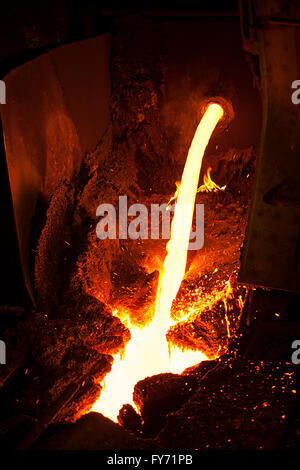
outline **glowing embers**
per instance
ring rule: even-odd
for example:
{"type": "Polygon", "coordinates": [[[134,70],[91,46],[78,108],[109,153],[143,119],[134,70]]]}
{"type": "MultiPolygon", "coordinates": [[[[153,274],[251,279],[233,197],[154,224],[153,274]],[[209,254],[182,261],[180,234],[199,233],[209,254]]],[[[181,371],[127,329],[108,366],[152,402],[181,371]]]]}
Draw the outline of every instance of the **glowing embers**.
{"type": "Polygon", "coordinates": [[[198,126],[189,150],[180,185],[177,192],[177,200],[171,227],[171,236],[166,248],[167,252],[159,282],[156,304],[155,315],[153,321],[142,329],[128,325],[131,333],[131,339],[126,348],[123,360],[116,356],[111,373],[105,378],[105,388],[101,394],[99,401],[93,406],[93,411],[98,411],[116,421],[118,412],[123,404],[128,403],[133,405],[132,396],[134,385],[140,380],[148,376],[164,372],[171,372],[180,373],[187,367],[205,360],[206,356],[198,351],[183,351],[177,348],[171,349],[166,339],[166,335],[170,327],[176,323],[170,319],[171,305],[176,296],[185,273],[188,247],[198,183],[204,153],[212,133],[223,115],[223,110],[221,106],[215,103],[210,103],[207,108],[198,126]]]}

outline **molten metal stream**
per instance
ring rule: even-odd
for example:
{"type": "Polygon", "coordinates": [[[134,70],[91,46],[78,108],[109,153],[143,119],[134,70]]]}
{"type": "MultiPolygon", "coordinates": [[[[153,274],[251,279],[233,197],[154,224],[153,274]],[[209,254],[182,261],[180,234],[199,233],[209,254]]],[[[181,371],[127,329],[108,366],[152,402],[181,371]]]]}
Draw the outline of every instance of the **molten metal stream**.
{"type": "Polygon", "coordinates": [[[170,352],[166,337],[168,329],[175,323],[170,317],[171,305],[176,296],[185,272],[190,232],[192,224],[195,200],[203,156],[212,133],[223,114],[222,106],[212,102],[207,108],[199,124],[190,147],[178,192],[177,201],[171,227],[171,236],[166,248],[167,252],[159,283],[154,320],[142,329],[129,325],[131,333],[131,339],[126,348],[124,357],[116,356],[111,371],[105,379],[105,386],[98,401],[94,405],[92,410],[100,412],[115,421],[122,405],[128,403],[135,407],[132,398],[133,388],[136,383],[146,377],[165,372],[181,373],[185,368],[198,363],[206,359],[205,355],[198,351],[183,351],[175,347],[170,352]]]}

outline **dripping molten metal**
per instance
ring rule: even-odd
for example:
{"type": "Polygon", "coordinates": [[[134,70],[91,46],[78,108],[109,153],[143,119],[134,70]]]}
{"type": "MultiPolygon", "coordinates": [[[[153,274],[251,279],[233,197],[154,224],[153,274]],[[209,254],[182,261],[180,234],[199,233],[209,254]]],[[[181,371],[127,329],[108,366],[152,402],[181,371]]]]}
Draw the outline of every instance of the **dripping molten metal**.
{"type": "Polygon", "coordinates": [[[204,152],[211,136],[216,126],[223,115],[223,109],[219,104],[211,103],[207,108],[199,124],[191,144],[184,169],[180,186],[177,193],[177,200],[171,227],[171,235],[166,247],[167,253],[160,278],[156,302],[155,315],[153,321],[142,329],[128,324],[131,334],[131,338],[123,356],[119,355],[115,357],[112,369],[105,380],[104,388],[99,399],[91,410],[99,412],[115,421],[122,405],[128,403],[135,407],[132,397],[133,389],[135,384],[146,377],[165,372],[181,373],[185,368],[207,359],[205,355],[198,351],[183,351],[178,348],[170,349],[166,339],[166,335],[169,328],[176,323],[170,317],[172,303],[176,296],[185,273],[189,240],[193,217],[195,201],[204,152]]]}

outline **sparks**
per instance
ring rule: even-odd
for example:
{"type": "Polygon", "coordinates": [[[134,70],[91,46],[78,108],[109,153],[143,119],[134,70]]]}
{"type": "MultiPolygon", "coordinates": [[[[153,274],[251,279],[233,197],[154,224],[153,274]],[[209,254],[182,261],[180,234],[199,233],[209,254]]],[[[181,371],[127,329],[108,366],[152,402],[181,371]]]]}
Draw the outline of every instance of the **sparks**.
{"type": "Polygon", "coordinates": [[[176,296],[185,273],[190,232],[192,224],[197,187],[205,149],[216,126],[223,115],[223,110],[221,106],[212,102],[207,108],[198,126],[189,150],[181,181],[177,188],[176,195],[177,200],[171,227],[171,236],[166,248],[167,253],[159,282],[154,320],[142,329],[128,325],[131,332],[131,339],[126,347],[123,361],[119,355],[115,358],[112,370],[105,379],[105,388],[102,392],[100,397],[91,410],[100,412],[115,421],[122,405],[128,403],[135,407],[132,397],[133,388],[136,383],[148,376],[165,372],[180,373],[186,368],[208,358],[199,351],[183,351],[177,348],[170,348],[166,339],[166,335],[169,328],[176,323],[170,317],[172,303],[176,296]]]}

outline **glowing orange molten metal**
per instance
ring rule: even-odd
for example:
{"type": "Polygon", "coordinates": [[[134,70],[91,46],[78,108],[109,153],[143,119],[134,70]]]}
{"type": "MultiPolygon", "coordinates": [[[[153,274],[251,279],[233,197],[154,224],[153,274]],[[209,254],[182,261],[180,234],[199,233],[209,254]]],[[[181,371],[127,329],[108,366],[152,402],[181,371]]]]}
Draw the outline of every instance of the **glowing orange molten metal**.
{"type": "Polygon", "coordinates": [[[185,351],[175,348],[170,351],[166,338],[167,331],[175,322],[170,319],[171,305],[176,296],[185,272],[190,232],[192,224],[195,200],[203,156],[210,137],[220,119],[223,115],[223,110],[220,105],[212,103],[207,108],[199,124],[190,147],[177,196],[177,201],[171,227],[171,236],[166,248],[167,252],[159,283],[154,320],[142,329],[127,324],[131,332],[131,339],[126,348],[125,354],[115,358],[112,370],[105,379],[105,387],[101,394],[100,399],[94,404],[93,409],[116,421],[119,409],[126,403],[134,404],[132,400],[132,394],[134,385],[145,377],[164,372],[180,373],[187,367],[205,360],[206,356],[198,351],[185,351]]]}
{"type": "Polygon", "coordinates": [[[198,188],[197,192],[212,192],[223,191],[226,189],[226,185],[221,187],[216,184],[211,178],[211,168],[210,166],[207,170],[207,174],[205,175],[204,176],[204,183],[198,188]]]}

